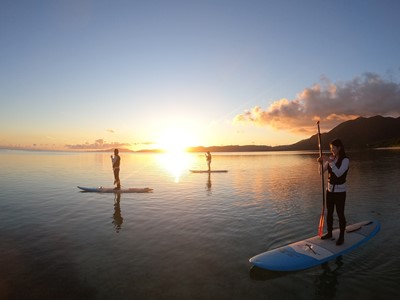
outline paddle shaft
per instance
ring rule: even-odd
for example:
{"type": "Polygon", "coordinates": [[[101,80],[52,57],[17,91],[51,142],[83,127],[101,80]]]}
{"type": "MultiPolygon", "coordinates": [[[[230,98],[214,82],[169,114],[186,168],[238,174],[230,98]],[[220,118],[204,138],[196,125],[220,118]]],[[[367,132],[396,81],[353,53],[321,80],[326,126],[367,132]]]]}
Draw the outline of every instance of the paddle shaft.
{"type": "MultiPolygon", "coordinates": [[[[322,237],[322,233],[324,224],[325,204],[325,193],[324,174],[324,170],[323,161],[322,159],[320,163],[321,165],[321,170],[322,194],[323,204],[322,211],[320,219],[318,234],[322,237]]],[[[318,134],[318,143],[320,155],[321,158],[322,156],[322,148],[321,135],[320,130],[319,121],[317,122],[318,134]]]]}

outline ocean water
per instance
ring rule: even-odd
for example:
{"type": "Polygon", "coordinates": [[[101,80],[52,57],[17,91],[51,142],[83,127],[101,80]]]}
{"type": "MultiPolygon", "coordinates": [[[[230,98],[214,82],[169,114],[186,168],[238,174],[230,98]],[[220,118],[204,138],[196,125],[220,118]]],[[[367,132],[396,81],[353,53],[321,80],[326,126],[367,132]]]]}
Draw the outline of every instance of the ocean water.
{"type": "Polygon", "coordinates": [[[297,272],[273,272],[252,267],[248,260],[252,256],[273,248],[316,235],[322,204],[321,178],[317,171],[317,152],[218,153],[213,154],[212,169],[227,169],[229,173],[191,174],[188,169],[206,169],[204,153],[182,155],[121,153],[121,184],[126,187],[152,187],[155,192],[143,194],[103,194],[78,192],[77,185],[92,187],[112,187],[113,177],[109,153],[28,152],[0,150],[0,299],[397,299],[400,295],[400,259],[398,253],[400,246],[400,199],[399,195],[400,173],[400,150],[378,150],[348,153],[350,161],[346,215],[349,224],[371,219],[381,221],[381,231],[370,241],[354,251],[324,265],[297,272]]]}

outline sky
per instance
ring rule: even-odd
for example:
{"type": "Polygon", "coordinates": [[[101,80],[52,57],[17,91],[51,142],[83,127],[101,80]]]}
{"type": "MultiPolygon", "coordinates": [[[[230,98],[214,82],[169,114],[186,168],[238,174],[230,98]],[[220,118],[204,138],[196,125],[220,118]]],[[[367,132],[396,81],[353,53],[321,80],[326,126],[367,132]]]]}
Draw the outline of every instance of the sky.
{"type": "Polygon", "coordinates": [[[125,147],[133,150],[190,146],[251,145],[288,145],[316,134],[316,121],[320,120],[322,132],[330,130],[343,121],[377,115],[400,117],[400,17],[400,2],[396,0],[268,0],[128,1],[42,0],[0,0],[0,148],[68,149],[73,150],[108,147],[125,147]]]}

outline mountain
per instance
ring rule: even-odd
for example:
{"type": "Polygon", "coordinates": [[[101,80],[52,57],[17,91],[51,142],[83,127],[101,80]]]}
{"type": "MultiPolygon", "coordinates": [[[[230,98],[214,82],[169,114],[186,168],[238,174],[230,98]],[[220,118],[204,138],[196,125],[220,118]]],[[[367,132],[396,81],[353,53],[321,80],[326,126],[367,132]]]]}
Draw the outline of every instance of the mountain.
{"type": "MultiPolygon", "coordinates": [[[[329,143],[336,138],[340,138],[347,149],[360,149],[386,147],[400,146],[400,118],[385,117],[379,116],[376,116],[367,118],[363,117],[341,123],[330,131],[326,133],[321,133],[322,149],[329,149],[329,143]]],[[[318,140],[317,133],[309,138],[290,145],[275,146],[251,145],[238,146],[238,145],[221,146],[203,147],[193,147],[188,150],[191,152],[203,152],[207,151],[216,152],[241,152],[264,151],[280,151],[303,150],[318,150],[318,140]]]]}
{"type": "MultiPolygon", "coordinates": [[[[378,116],[368,118],[362,117],[341,123],[330,131],[326,133],[321,134],[322,146],[323,149],[329,149],[329,143],[336,138],[340,138],[347,149],[351,149],[374,148],[383,147],[400,146],[400,117],[397,118],[378,116]]],[[[316,134],[307,139],[303,140],[291,145],[274,147],[274,150],[315,150],[318,144],[318,138],[316,134]]]]}

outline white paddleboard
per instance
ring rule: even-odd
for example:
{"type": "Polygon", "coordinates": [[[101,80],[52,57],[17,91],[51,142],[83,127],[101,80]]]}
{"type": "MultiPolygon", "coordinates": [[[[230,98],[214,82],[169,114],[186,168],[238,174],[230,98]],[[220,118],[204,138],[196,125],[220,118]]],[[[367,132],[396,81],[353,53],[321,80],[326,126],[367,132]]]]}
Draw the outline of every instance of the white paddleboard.
{"type": "Polygon", "coordinates": [[[344,242],[341,246],[336,245],[336,240],[339,235],[339,229],[333,230],[333,235],[332,239],[322,240],[318,235],[304,240],[293,243],[271,250],[265,252],[252,257],[249,261],[254,265],[261,268],[276,271],[295,271],[310,268],[319,265],[351,251],[355,249],[369,240],[379,232],[380,228],[379,222],[375,221],[365,221],[359,223],[347,226],[344,238],[344,242]]]}
{"type": "Polygon", "coordinates": [[[212,170],[210,171],[206,170],[189,170],[190,172],[195,173],[225,173],[229,171],[227,170],[212,170]]]}
{"type": "Polygon", "coordinates": [[[147,188],[149,187],[143,188],[125,188],[117,190],[116,190],[113,188],[97,187],[99,188],[91,188],[78,186],[78,188],[82,190],[84,192],[88,192],[107,193],[146,193],[151,192],[154,190],[151,188],[147,188]]]}

